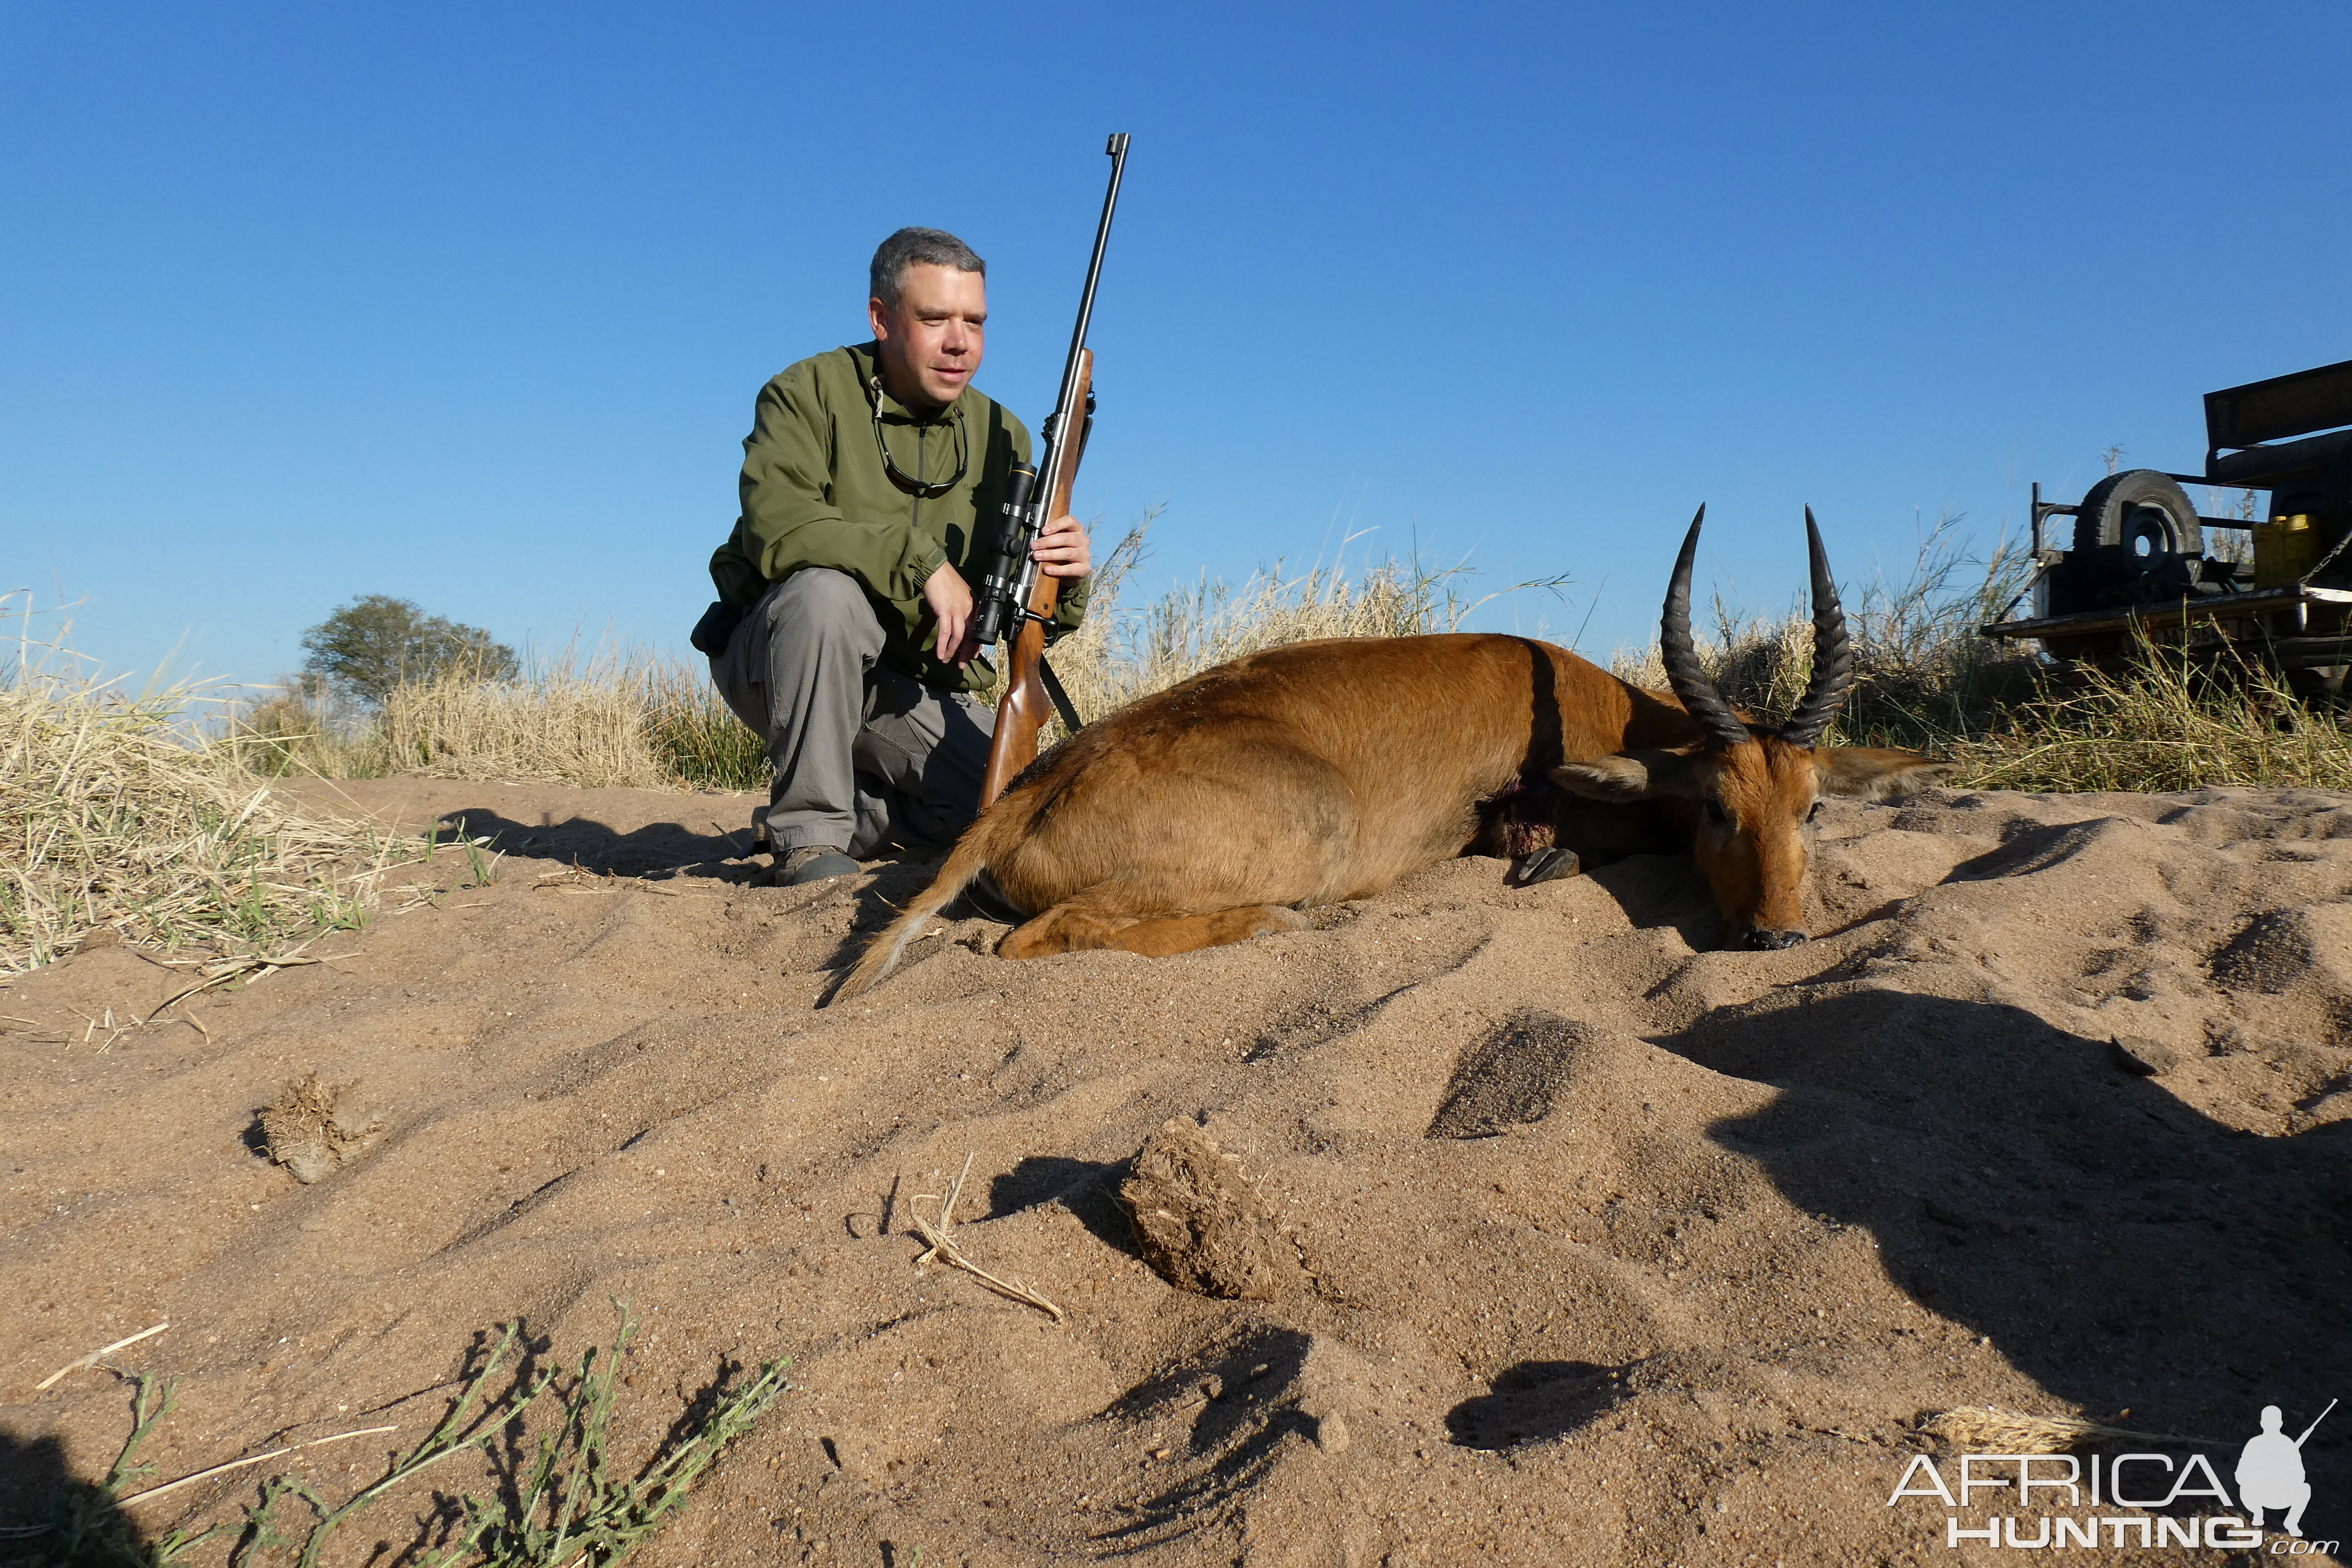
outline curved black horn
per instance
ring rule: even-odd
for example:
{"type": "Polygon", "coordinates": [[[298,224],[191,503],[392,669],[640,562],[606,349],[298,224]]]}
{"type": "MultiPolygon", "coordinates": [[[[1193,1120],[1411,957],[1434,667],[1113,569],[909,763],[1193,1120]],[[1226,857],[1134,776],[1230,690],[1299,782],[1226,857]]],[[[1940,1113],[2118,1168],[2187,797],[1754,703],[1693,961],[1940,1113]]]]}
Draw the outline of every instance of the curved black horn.
{"type": "Polygon", "coordinates": [[[1806,510],[1811,571],[1811,595],[1815,636],[1812,676],[1808,689],[1780,731],[1781,739],[1793,746],[1814,746],[1840,709],[1854,682],[1852,647],[1819,531],[1809,506],[1806,510]]]}
{"type": "Polygon", "coordinates": [[[1735,713],[1700,670],[1690,627],[1690,595],[1695,556],[1705,512],[1703,503],[1694,519],[1681,550],[1670,584],[1660,629],[1661,658],[1670,687],[1703,731],[1710,746],[1718,750],[1737,746],[1751,738],[1747,724],[1735,713]]]}

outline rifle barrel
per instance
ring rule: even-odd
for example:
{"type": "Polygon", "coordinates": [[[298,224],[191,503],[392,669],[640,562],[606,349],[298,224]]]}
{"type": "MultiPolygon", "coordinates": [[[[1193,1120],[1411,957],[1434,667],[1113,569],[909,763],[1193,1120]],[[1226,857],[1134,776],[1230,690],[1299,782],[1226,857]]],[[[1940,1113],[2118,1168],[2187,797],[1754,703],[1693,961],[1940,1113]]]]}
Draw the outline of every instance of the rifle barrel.
{"type": "Polygon", "coordinates": [[[2315,1420],[2295,1441],[2298,1449],[2317,1426],[2335,1407],[2338,1400],[2332,1397],[2329,1404],[2315,1420]]]}
{"type": "Polygon", "coordinates": [[[1027,551],[1056,500],[1066,500],[1083,444],[1087,414],[1087,336],[1128,149],[1129,134],[1113,132],[1106,148],[1113,167],[1087,269],[1078,315],[1055,405],[1045,426],[1035,487],[1018,505],[1008,499],[1003,532],[984,579],[971,626],[971,636],[983,647],[1017,633],[1037,584],[1039,568],[1027,551]]]}
{"type": "Polygon", "coordinates": [[[1114,162],[1085,281],[1081,301],[1055,407],[1051,462],[1059,465],[1065,447],[1074,438],[1076,423],[1083,418],[1083,411],[1075,407],[1081,354],[1086,346],[1097,285],[1121,183],[1129,140],[1128,132],[1111,133],[1105,152],[1114,162]]]}

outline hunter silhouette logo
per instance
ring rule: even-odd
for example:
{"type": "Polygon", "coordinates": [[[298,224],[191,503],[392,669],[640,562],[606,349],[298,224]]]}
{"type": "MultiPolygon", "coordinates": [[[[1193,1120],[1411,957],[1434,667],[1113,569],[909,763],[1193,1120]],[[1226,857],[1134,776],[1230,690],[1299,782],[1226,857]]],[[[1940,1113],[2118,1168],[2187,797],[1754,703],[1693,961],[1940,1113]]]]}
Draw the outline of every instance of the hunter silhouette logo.
{"type": "Polygon", "coordinates": [[[2278,1405],[2265,1405],[2260,1414],[2262,1431],[2245,1443],[2234,1473],[2242,1502],[2252,1528],[2263,1528],[2264,1511],[2273,1508],[2286,1510],[2283,1526],[2289,1535],[2301,1538],[2300,1521],[2312,1494],[2302,1459],[2301,1447],[2337,1402],[2334,1400],[2300,1436],[2289,1440],[2283,1431],[2283,1412],[2278,1405]]]}
{"type": "Polygon", "coordinates": [[[2286,1434],[2281,1406],[2264,1405],[2259,1415],[2260,1431],[2242,1445],[2234,1469],[2236,1507],[2218,1468],[2228,1459],[2192,1450],[2227,1447],[2220,1441],[2126,1432],[2083,1422],[2045,1422],[2058,1433],[2120,1441],[2137,1438],[2158,1447],[2138,1452],[2077,1457],[2047,1441],[2052,1434],[2004,1431],[2014,1446],[2035,1451],[1964,1452],[1939,1462],[1927,1453],[1915,1456],[1885,1502],[1891,1508],[1910,1498],[1934,1498],[1948,1508],[1945,1542],[1955,1549],[1967,1541],[2006,1548],[2100,1547],[2245,1549],[2263,1545],[2265,1515],[2276,1510],[2285,1539],[2272,1542],[2271,1553],[2290,1556],[2334,1552],[2337,1542],[2304,1541],[2301,1524],[2313,1493],[2304,1463],[2303,1447],[2339,1403],[2333,1399],[2298,1436],[2286,1434]],[[1988,1490],[2013,1509],[1968,1524],[1961,1511],[1986,1506],[1973,1495],[1988,1490]],[[2192,1449],[2184,1458],[2157,1450],[2178,1446],[2192,1449]]]}

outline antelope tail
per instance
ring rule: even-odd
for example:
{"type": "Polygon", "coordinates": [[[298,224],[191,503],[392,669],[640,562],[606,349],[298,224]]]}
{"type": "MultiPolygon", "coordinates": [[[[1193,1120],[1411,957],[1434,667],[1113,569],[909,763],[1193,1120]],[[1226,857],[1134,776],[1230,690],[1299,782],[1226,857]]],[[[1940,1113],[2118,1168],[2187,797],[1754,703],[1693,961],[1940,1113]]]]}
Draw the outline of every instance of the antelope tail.
{"type": "Polygon", "coordinates": [[[871,941],[849,974],[827,1003],[827,1006],[862,994],[884,979],[895,967],[905,948],[923,924],[953,901],[980,876],[992,855],[1014,847],[1028,830],[1034,811],[1031,797],[1024,793],[997,805],[963,834],[932,883],[887,927],[871,941]]]}

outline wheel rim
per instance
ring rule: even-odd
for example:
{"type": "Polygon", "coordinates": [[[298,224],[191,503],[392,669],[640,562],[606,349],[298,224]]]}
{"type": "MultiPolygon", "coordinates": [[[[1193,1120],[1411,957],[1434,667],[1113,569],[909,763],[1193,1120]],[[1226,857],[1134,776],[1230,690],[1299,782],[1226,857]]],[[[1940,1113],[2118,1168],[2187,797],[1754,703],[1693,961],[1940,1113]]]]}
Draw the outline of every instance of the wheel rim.
{"type": "Polygon", "coordinates": [[[2141,573],[2156,571],[2179,552],[2178,536],[2168,515],[2159,507],[2143,505],[2133,509],[2125,525],[2125,545],[2134,567],[2141,573]]]}

